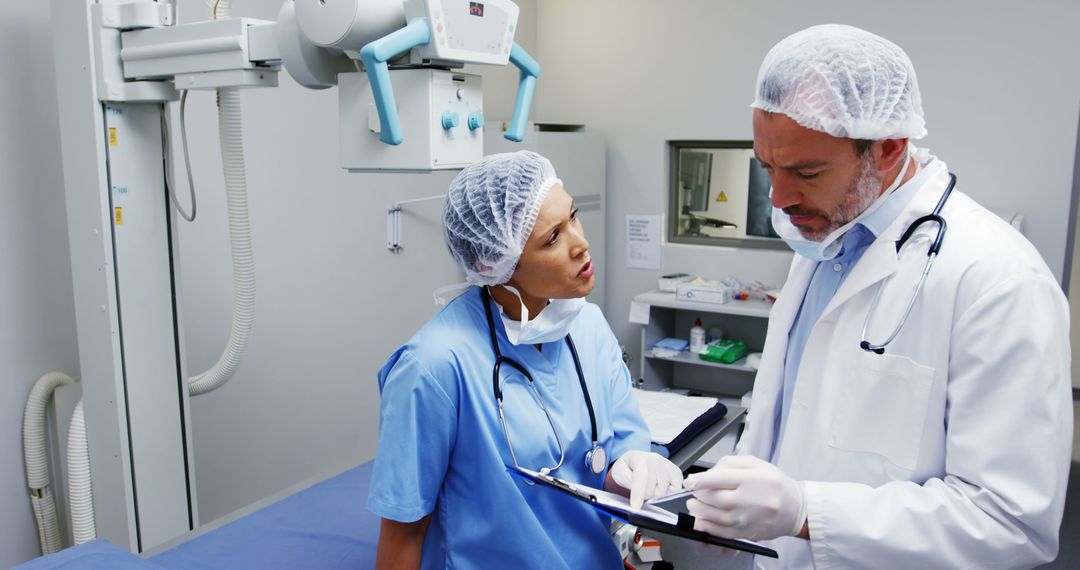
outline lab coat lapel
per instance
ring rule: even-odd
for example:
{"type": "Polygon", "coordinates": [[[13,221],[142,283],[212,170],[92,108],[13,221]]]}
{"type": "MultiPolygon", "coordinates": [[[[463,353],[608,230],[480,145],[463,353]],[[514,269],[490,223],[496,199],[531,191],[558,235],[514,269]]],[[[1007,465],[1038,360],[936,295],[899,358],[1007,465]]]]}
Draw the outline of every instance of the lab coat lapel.
{"type": "Polygon", "coordinates": [[[796,255],[793,260],[787,281],[780,296],[771,311],[769,327],[769,331],[783,331],[784,346],[779,347],[786,350],[786,339],[804,298],[817,264],[807,258],[796,255]]]}
{"type": "Polygon", "coordinates": [[[752,412],[747,419],[748,426],[740,452],[750,454],[768,460],[770,456],[775,427],[774,420],[781,393],[789,333],[800,307],[817,263],[796,254],[782,292],[771,310],[761,364],[754,383],[752,412]]]}
{"type": "Polygon", "coordinates": [[[898,261],[895,246],[895,239],[888,230],[883,236],[879,237],[871,244],[832,298],[820,317],[819,322],[826,320],[832,312],[857,294],[887,278],[897,271],[898,261]]]}

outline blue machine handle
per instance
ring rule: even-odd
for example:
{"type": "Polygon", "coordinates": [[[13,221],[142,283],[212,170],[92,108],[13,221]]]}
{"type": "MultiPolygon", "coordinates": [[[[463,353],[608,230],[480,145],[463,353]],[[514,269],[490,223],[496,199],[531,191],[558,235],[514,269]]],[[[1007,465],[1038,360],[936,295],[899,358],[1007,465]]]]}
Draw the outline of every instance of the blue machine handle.
{"type": "Polygon", "coordinates": [[[522,48],[515,42],[512,47],[509,58],[512,63],[521,70],[519,85],[513,118],[507,132],[504,135],[506,139],[516,142],[521,142],[524,138],[524,133],[535,90],[536,82],[540,72],[540,65],[522,48]]]}
{"type": "MultiPolygon", "coordinates": [[[[426,44],[430,41],[430,29],[426,18],[418,17],[410,20],[406,26],[382,38],[371,42],[363,47],[360,52],[371,86],[380,121],[380,140],[386,144],[399,145],[403,140],[397,107],[390,79],[387,61],[401,53],[426,44]]],[[[529,97],[531,103],[531,89],[529,97]]]]}

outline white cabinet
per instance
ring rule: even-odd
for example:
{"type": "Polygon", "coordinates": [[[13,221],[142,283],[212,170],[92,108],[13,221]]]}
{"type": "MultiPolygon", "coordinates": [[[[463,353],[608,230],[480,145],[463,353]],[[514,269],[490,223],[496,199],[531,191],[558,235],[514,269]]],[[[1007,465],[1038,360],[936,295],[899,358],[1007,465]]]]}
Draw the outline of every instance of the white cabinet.
{"type": "Polygon", "coordinates": [[[718,304],[678,300],[674,293],[653,291],[637,295],[633,302],[648,305],[649,322],[642,327],[640,377],[645,389],[684,388],[711,395],[739,397],[751,390],[756,369],[746,366],[745,357],[730,364],[715,363],[700,359],[697,354],[686,351],[672,357],[654,355],[652,349],[653,343],[668,337],[687,339],[696,320],[700,319],[706,331],[717,328],[722,329],[724,337],[742,340],[746,343],[750,353],[761,352],[764,343],[771,303],[756,301],[734,301],[718,304]]]}

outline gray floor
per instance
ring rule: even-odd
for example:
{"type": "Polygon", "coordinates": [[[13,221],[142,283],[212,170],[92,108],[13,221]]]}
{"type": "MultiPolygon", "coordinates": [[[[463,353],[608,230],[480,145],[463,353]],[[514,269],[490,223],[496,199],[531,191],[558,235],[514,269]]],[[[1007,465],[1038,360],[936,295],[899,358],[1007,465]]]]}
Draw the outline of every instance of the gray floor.
{"type": "MultiPolygon", "coordinates": [[[[1052,563],[1042,566],[1043,569],[1066,569],[1073,570],[1080,569],[1080,463],[1073,462],[1069,480],[1064,517],[1060,533],[1060,548],[1058,558],[1052,563]]],[[[742,556],[732,559],[718,558],[712,547],[704,547],[694,544],[685,544],[685,541],[669,541],[663,548],[666,559],[672,561],[676,570],[721,569],[745,568],[749,560],[742,556]]]]}

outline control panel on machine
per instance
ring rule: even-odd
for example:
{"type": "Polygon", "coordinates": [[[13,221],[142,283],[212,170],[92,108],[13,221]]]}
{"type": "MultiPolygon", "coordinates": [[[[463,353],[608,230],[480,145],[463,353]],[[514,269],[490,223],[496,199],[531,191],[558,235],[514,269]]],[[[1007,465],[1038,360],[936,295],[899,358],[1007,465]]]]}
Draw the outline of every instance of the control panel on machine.
{"type": "Polygon", "coordinates": [[[417,50],[420,57],[430,60],[466,61],[478,63],[506,65],[509,61],[520,8],[508,0],[491,0],[481,1],[459,0],[407,0],[405,4],[406,18],[410,20],[417,17],[426,18],[430,23],[433,41],[417,50]]]}

